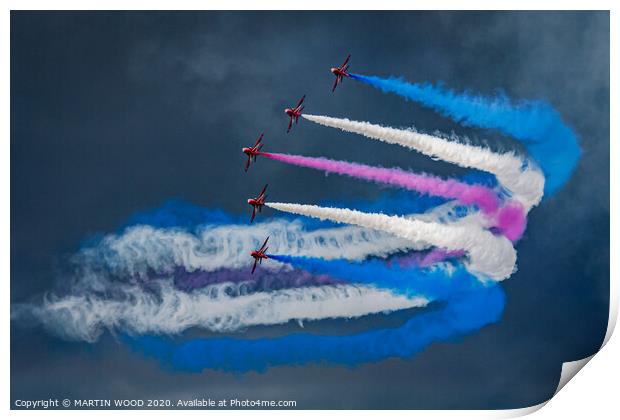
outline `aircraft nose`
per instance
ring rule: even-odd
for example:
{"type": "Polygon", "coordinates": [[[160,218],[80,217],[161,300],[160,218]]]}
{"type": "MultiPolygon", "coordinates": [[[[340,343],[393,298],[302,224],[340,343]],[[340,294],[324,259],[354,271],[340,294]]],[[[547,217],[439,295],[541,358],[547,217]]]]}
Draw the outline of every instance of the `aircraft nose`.
{"type": "Polygon", "coordinates": [[[250,204],[251,204],[252,200],[251,199],[247,199],[247,203],[250,204]]]}
{"type": "Polygon", "coordinates": [[[337,69],[335,68],[331,68],[330,71],[331,72],[335,74],[337,69]]]}

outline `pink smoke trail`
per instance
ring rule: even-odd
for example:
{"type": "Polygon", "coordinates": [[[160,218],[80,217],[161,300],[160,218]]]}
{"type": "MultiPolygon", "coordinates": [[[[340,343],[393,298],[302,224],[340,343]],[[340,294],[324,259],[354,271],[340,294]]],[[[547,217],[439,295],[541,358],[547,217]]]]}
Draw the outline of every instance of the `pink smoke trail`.
{"type": "Polygon", "coordinates": [[[503,235],[513,242],[515,242],[521,238],[525,230],[527,222],[526,217],[526,213],[522,205],[515,201],[510,201],[501,208],[499,210],[495,216],[494,221],[497,228],[503,235]]]}
{"type": "Polygon", "coordinates": [[[401,268],[415,267],[424,268],[429,267],[437,263],[451,259],[460,258],[466,255],[466,252],[461,250],[447,250],[440,248],[434,248],[427,252],[413,252],[407,255],[400,257],[395,257],[388,262],[388,266],[396,265],[401,268]]]}
{"type": "Polygon", "coordinates": [[[455,199],[466,205],[475,205],[489,218],[497,221],[496,227],[511,241],[519,239],[525,227],[525,217],[523,209],[519,210],[516,204],[512,205],[507,213],[505,207],[500,207],[500,199],[492,189],[479,185],[473,185],[454,180],[445,180],[434,176],[412,173],[396,168],[384,168],[328,159],[321,157],[317,158],[277,153],[262,152],[261,155],[274,160],[298,166],[311,168],[391,185],[430,195],[451,199],[455,199]]]}
{"type": "Polygon", "coordinates": [[[404,171],[397,168],[384,168],[371,166],[343,161],[338,161],[325,158],[317,158],[276,153],[263,153],[262,155],[274,160],[299,166],[311,168],[396,186],[435,196],[451,199],[456,199],[466,205],[476,205],[486,214],[492,214],[496,212],[499,206],[498,196],[491,189],[478,185],[472,185],[453,180],[444,180],[440,178],[427,175],[421,175],[404,171]]]}

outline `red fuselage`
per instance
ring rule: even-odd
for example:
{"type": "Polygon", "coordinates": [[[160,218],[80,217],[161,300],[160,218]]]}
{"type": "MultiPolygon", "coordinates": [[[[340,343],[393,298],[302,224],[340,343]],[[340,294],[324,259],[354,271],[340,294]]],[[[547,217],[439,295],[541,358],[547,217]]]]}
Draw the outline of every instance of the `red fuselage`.
{"type": "Polygon", "coordinates": [[[248,204],[254,207],[260,207],[264,205],[265,203],[264,199],[263,199],[252,198],[247,200],[248,204]]]}
{"type": "Polygon", "coordinates": [[[255,258],[256,259],[269,259],[269,258],[266,254],[262,252],[259,252],[256,250],[250,252],[251,257],[255,258]]]}
{"type": "Polygon", "coordinates": [[[304,100],[306,95],[303,95],[302,97],[294,108],[286,108],[284,111],[286,115],[290,117],[289,124],[288,123],[287,133],[290,132],[291,128],[292,128],[293,122],[297,123],[299,118],[302,114],[302,112],[305,106],[302,106],[304,100]]]}
{"type": "Polygon", "coordinates": [[[294,118],[298,118],[300,115],[301,117],[301,111],[296,110],[288,108],[287,107],[284,111],[289,117],[294,118]]]}
{"type": "Polygon", "coordinates": [[[253,207],[252,214],[250,221],[252,223],[256,215],[257,211],[260,212],[262,211],[262,208],[265,204],[266,197],[266,192],[268,185],[265,185],[260,194],[256,197],[247,199],[247,203],[253,207]]]}
{"type": "Polygon", "coordinates": [[[350,75],[347,71],[349,66],[349,60],[351,56],[350,53],[340,67],[334,67],[330,68],[330,71],[336,78],[332,87],[332,92],[334,92],[338,85],[338,84],[342,82],[344,77],[350,77],[350,75]]]}
{"type": "Polygon", "coordinates": [[[250,148],[246,147],[242,148],[242,152],[248,156],[245,167],[245,169],[246,173],[251,163],[252,162],[256,162],[256,158],[260,153],[259,148],[260,150],[260,146],[258,147],[255,146],[250,148]]]}
{"type": "Polygon", "coordinates": [[[245,148],[242,148],[242,152],[248,156],[249,157],[255,156],[255,155],[259,153],[252,148],[247,147],[243,147],[245,148]]]}
{"type": "Polygon", "coordinates": [[[269,259],[269,258],[266,254],[266,252],[268,248],[267,243],[269,239],[269,237],[267,237],[267,238],[263,244],[259,249],[254,250],[250,252],[251,257],[254,258],[253,268],[252,266],[251,274],[253,274],[257,267],[257,264],[261,264],[262,263],[262,259],[269,259]]]}
{"type": "Polygon", "coordinates": [[[349,77],[349,74],[345,71],[340,68],[331,68],[330,70],[334,75],[338,77],[342,77],[344,76],[349,77]]]}

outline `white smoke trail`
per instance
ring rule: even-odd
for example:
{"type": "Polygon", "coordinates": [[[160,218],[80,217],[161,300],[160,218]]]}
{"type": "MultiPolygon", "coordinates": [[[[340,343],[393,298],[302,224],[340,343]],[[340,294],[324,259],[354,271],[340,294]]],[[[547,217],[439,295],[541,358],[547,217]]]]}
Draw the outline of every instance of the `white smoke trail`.
{"type": "MultiPolygon", "coordinates": [[[[145,225],[130,227],[121,234],[105,236],[97,245],[82,250],[72,258],[75,266],[86,275],[90,271],[100,268],[115,276],[144,278],[151,270],[160,273],[169,273],[179,266],[190,272],[198,270],[211,271],[222,268],[243,268],[253,263],[248,253],[259,246],[270,235],[269,251],[275,254],[335,259],[361,260],[369,256],[385,257],[396,252],[424,249],[430,247],[426,241],[413,242],[378,231],[354,226],[336,227],[312,230],[306,230],[300,220],[276,220],[250,225],[229,225],[207,226],[195,233],[173,228],[157,228],[145,225]]],[[[435,216],[443,221],[446,217],[446,204],[426,214],[413,216],[432,220],[435,216]]]]}
{"type": "Polygon", "coordinates": [[[514,271],[516,263],[516,252],[509,240],[500,235],[496,236],[480,227],[469,225],[450,226],[438,223],[407,219],[403,217],[385,215],[378,213],[366,213],[355,210],[286,203],[266,203],[266,206],[282,211],[317,218],[323,220],[330,220],[342,223],[352,224],[370,229],[384,231],[416,243],[425,242],[434,246],[451,250],[465,250],[469,256],[469,261],[465,262],[467,269],[473,274],[499,281],[508,278],[514,271]]]}
{"type": "Polygon", "coordinates": [[[14,306],[11,316],[15,319],[32,318],[60,336],[75,340],[96,341],[105,329],[140,334],[178,334],[194,326],[216,332],[229,332],[257,325],[269,325],[282,324],[292,320],[302,321],[335,318],[350,318],[423,306],[429,302],[424,298],[396,295],[389,291],[362,286],[348,285],[332,285],[286,289],[270,292],[260,292],[244,295],[239,293],[243,288],[243,284],[228,283],[213,285],[188,293],[174,288],[171,281],[163,281],[157,294],[134,284],[122,284],[115,287],[114,298],[105,297],[93,292],[61,297],[49,297],[40,305],[23,304],[14,306]]]}
{"type": "Polygon", "coordinates": [[[362,122],[324,116],[302,114],[303,118],[321,125],[340,129],[347,132],[357,133],[369,138],[403,146],[417,151],[428,156],[464,167],[477,169],[494,174],[499,182],[522,204],[527,212],[539,203],[543,195],[545,178],[536,164],[528,160],[524,166],[524,159],[512,153],[496,153],[486,148],[461,143],[436,136],[416,132],[410,129],[405,130],[386,127],[366,122],[362,122]]]}

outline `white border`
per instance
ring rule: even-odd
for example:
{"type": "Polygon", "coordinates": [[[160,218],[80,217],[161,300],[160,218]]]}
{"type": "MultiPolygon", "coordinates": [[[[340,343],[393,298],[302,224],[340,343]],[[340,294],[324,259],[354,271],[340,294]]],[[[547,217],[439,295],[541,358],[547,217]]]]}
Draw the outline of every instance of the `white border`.
{"type": "MultiPolygon", "coordinates": [[[[9,1],[2,18],[3,40],[1,44],[3,61],[2,70],[5,82],[2,86],[2,118],[5,135],[0,155],[1,191],[5,200],[2,210],[0,266],[3,272],[3,312],[8,319],[10,300],[10,257],[10,169],[9,139],[10,135],[10,69],[8,64],[10,55],[10,10],[50,10],[50,5],[55,10],[200,10],[207,8],[213,10],[277,10],[281,9],[300,10],[373,10],[377,9],[406,10],[413,6],[419,10],[475,10],[611,10],[611,116],[618,110],[618,98],[613,77],[618,68],[618,56],[613,47],[618,47],[617,14],[614,1],[598,1],[506,0],[502,1],[480,0],[453,1],[437,0],[413,3],[402,0],[382,0],[378,2],[363,0],[348,2],[334,0],[294,1],[275,0],[258,2],[260,9],[250,1],[230,0],[216,4],[195,0],[161,1],[117,0],[97,1],[57,0],[53,2],[41,0],[9,1]]],[[[592,415],[596,418],[613,418],[618,413],[617,380],[620,371],[618,357],[620,346],[617,338],[609,342],[617,319],[619,274],[617,261],[611,257],[610,316],[604,350],[589,363],[577,381],[571,381],[566,388],[548,403],[549,407],[537,412],[534,416],[540,419],[556,418],[569,419],[583,419],[584,415],[592,415]]],[[[204,419],[205,414],[210,417],[235,418],[249,415],[260,418],[313,418],[327,416],[368,418],[388,414],[392,417],[410,419],[412,415],[428,418],[462,417],[469,418],[499,418],[520,416],[536,411],[546,404],[517,410],[493,411],[395,411],[379,413],[372,411],[314,411],[276,412],[266,411],[204,412],[200,410],[183,412],[183,417],[204,419]]],[[[85,415],[94,418],[107,418],[111,415],[121,418],[132,418],[146,416],[159,418],[178,415],[176,411],[122,411],[112,413],[108,411],[46,411],[45,415],[55,418],[81,418],[85,415]]],[[[1,326],[2,348],[2,405],[5,412],[10,410],[10,345],[6,338],[10,337],[9,320],[5,319],[1,326]]],[[[611,141],[611,182],[614,186],[618,178],[618,171],[613,163],[618,164],[618,147],[611,141]]],[[[618,225],[612,216],[611,223],[611,256],[617,249],[618,225]]],[[[44,412],[10,411],[9,415],[16,418],[29,418],[34,415],[43,415],[44,412]]],[[[611,215],[618,207],[618,192],[611,189],[611,215]]],[[[611,140],[619,141],[617,123],[611,118],[611,140]]]]}

